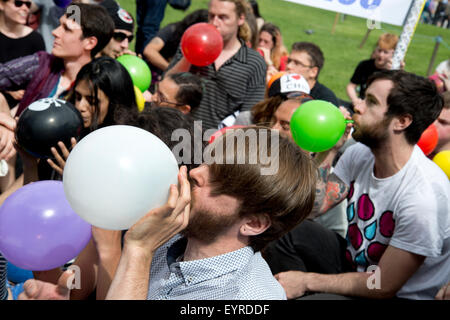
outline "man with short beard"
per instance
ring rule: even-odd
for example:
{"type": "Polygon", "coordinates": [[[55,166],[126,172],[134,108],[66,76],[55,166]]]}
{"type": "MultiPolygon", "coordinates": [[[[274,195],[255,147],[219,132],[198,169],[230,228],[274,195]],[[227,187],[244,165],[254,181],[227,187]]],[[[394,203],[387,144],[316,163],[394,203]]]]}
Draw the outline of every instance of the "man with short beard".
{"type": "Polygon", "coordinates": [[[172,185],[167,205],[153,210],[127,231],[119,265],[106,299],[119,299],[236,300],[259,300],[286,299],[285,293],[270,271],[260,252],[269,242],[279,237],[307,217],[313,206],[316,178],[316,170],[309,157],[291,142],[268,128],[249,127],[244,129],[230,130],[216,139],[207,149],[216,155],[222,151],[226,151],[226,162],[214,157],[214,161],[191,170],[188,175],[183,166],[178,175],[180,190],[172,185]],[[278,164],[276,172],[261,174],[266,162],[261,159],[263,154],[270,156],[270,160],[278,164]],[[241,148],[232,141],[252,135],[258,137],[257,141],[246,138],[245,147],[241,148]],[[244,163],[238,161],[243,154],[245,159],[244,163]]]}
{"type": "MultiPolygon", "coordinates": [[[[313,216],[319,215],[344,200],[348,199],[347,213],[349,224],[347,238],[342,245],[342,272],[338,274],[320,274],[313,270],[302,270],[302,266],[295,266],[292,258],[307,239],[295,229],[281,239],[266,255],[270,266],[281,260],[277,267],[282,268],[283,261],[290,261],[289,269],[279,270],[276,277],[285,289],[288,298],[296,298],[308,293],[329,293],[307,297],[321,299],[340,299],[344,296],[375,298],[433,299],[437,292],[450,278],[450,190],[447,177],[432,161],[427,158],[416,144],[422,133],[438,116],[444,104],[432,81],[403,71],[385,71],[374,74],[369,80],[365,99],[355,106],[353,138],[360,142],[348,148],[339,160],[333,173],[329,172],[340,143],[321,157],[325,158],[319,169],[320,173],[313,216]]],[[[329,253],[324,249],[321,255],[331,257],[335,252],[329,253]]],[[[338,241],[336,237],[327,237],[332,242],[338,241]]],[[[314,234],[319,239],[323,234],[314,234]]]]}

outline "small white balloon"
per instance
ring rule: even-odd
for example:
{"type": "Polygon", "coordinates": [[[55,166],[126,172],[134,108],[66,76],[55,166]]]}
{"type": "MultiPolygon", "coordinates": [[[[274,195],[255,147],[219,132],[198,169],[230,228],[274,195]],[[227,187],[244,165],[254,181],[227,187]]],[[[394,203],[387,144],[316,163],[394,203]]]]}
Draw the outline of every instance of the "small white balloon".
{"type": "Polygon", "coordinates": [[[129,228],[152,209],[164,205],[167,201],[171,184],[177,185],[178,166],[176,158],[168,147],[159,138],[147,131],[133,126],[117,125],[99,129],[89,134],[77,144],[70,153],[63,172],[63,183],[66,197],[72,208],[79,216],[91,224],[101,228],[113,230],[124,230],[129,228]]]}

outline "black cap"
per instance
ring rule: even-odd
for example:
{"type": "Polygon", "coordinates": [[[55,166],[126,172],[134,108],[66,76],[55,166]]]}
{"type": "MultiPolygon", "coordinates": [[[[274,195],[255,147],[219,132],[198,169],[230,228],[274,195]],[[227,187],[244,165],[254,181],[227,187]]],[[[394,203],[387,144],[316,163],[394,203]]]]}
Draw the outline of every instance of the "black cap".
{"type": "Polygon", "coordinates": [[[108,12],[115,24],[115,29],[119,29],[126,30],[132,32],[134,31],[134,20],[132,16],[127,11],[120,7],[116,1],[112,0],[105,0],[99,4],[104,7],[108,12]]]}

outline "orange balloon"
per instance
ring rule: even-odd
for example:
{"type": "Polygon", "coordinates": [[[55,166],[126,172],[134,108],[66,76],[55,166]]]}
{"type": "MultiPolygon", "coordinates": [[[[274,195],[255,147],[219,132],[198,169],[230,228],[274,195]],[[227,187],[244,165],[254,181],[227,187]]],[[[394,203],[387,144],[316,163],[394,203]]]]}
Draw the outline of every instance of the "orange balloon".
{"type": "Polygon", "coordinates": [[[418,142],[417,145],[421,148],[425,155],[429,155],[436,147],[438,142],[438,133],[437,129],[434,124],[432,124],[422,133],[421,137],[418,142]]]}
{"type": "Polygon", "coordinates": [[[267,84],[267,88],[270,88],[273,82],[278,79],[286,73],[287,72],[281,71],[276,73],[270,78],[270,79],[267,84]]]}

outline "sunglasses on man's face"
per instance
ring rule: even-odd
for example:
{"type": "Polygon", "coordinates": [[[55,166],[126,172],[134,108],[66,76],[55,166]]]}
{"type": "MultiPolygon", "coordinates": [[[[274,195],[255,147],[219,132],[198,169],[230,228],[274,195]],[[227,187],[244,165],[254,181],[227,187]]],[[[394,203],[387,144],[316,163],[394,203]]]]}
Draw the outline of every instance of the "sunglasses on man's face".
{"type": "Polygon", "coordinates": [[[32,4],[31,1],[27,1],[15,0],[14,3],[15,6],[19,8],[23,6],[24,5],[26,5],[28,9],[29,8],[30,8],[32,4]]]}
{"type": "Polygon", "coordinates": [[[116,41],[121,42],[125,40],[126,39],[128,39],[128,42],[132,42],[134,38],[134,36],[132,35],[127,36],[125,33],[119,32],[114,32],[113,37],[116,41]]]}

